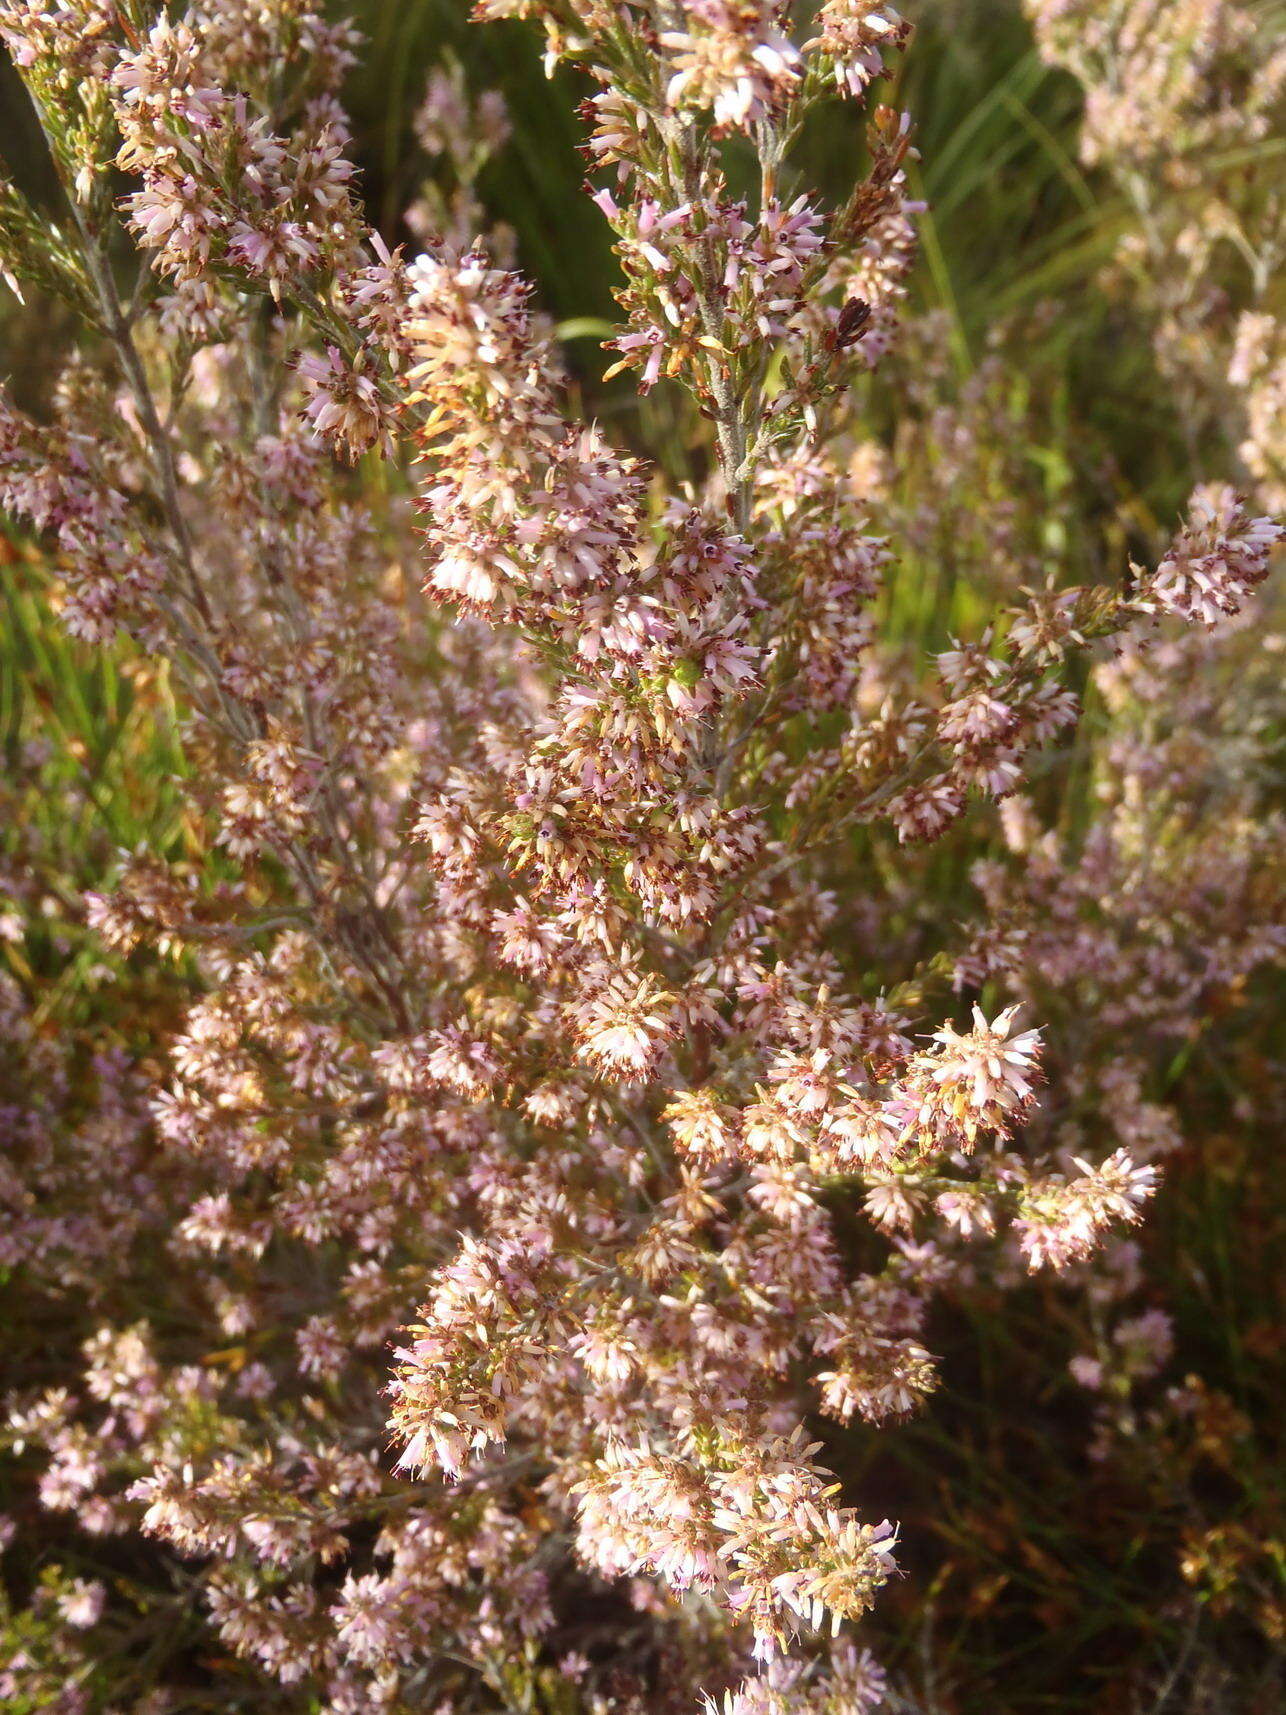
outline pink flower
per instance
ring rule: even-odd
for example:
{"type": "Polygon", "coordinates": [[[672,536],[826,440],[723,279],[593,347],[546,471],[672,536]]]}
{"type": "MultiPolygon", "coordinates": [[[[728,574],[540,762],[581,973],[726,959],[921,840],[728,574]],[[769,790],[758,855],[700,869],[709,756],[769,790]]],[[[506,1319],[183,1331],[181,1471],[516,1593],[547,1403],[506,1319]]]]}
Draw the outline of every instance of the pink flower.
{"type": "Polygon", "coordinates": [[[1211,628],[1240,610],[1251,590],[1267,575],[1269,555],[1286,534],[1279,522],[1267,517],[1250,518],[1242,501],[1229,486],[1207,485],[1195,490],[1189,503],[1190,517],[1151,578],[1142,583],[1139,600],[1145,608],[1160,608],[1211,628]]]}

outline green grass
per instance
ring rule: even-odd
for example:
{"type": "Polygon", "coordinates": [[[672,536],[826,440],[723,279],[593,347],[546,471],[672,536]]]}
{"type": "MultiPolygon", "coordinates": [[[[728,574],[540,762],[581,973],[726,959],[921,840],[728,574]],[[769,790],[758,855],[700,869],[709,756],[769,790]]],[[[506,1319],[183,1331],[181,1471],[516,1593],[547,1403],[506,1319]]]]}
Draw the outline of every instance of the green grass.
{"type": "Polygon", "coordinates": [[[109,650],[80,645],[66,635],[39,588],[37,568],[28,565],[21,576],[8,567],[0,609],[0,743],[10,781],[23,773],[23,749],[34,742],[48,753],[35,771],[26,832],[79,851],[104,841],[117,850],[143,847],[170,856],[181,843],[186,810],[181,781],[186,771],[178,730],[180,717],[164,663],[139,664],[126,644],[109,650]],[[140,693],[140,676],[147,680],[146,694],[140,693]]]}

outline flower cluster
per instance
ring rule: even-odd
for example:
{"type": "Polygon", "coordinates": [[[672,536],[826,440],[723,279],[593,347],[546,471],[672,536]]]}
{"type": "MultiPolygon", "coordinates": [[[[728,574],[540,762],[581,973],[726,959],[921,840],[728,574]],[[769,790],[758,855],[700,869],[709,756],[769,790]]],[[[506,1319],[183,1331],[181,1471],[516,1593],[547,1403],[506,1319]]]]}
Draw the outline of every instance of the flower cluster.
{"type": "MultiPolygon", "coordinates": [[[[85,314],[84,343],[39,411],[0,403],[0,501],[47,563],[51,599],[74,638],[127,653],[182,696],[186,810],[178,831],[61,890],[2,872],[15,942],[50,930],[98,959],[130,1052],[94,1052],[102,1012],[51,1034],[32,980],[4,982],[7,1267],[22,1268],[37,1331],[55,1306],[65,1363],[27,1366],[4,1432],[32,1515],[52,1518],[72,1572],[54,1571],[7,1633],[0,1688],[34,1706],[102,1660],[101,1706],[148,1715],[210,1673],[231,1702],[302,1711],[715,1708],[725,1715],[835,1715],[877,1707],[885,1675],[849,1635],[892,1572],[896,1528],[850,1504],[805,1419],[879,1424],[911,1414],[936,1386],[930,1307],[972,1281],[978,1247],[1012,1271],[1074,1270],[1153,1194],[1161,1149],[1127,1067],[1115,1069],[1119,1129],[1101,1141],[1062,1125],[1077,1034],[1037,977],[1084,981],[1109,946],[1129,1021],[1124,932],[1090,947],[1070,919],[1097,884],[1123,912],[1145,895],[1122,857],[1145,782],[1079,856],[1040,845],[1023,785],[1080,712],[1066,663],[1106,637],[1134,664],[1161,610],[1203,623],[1241,607],[1281,531],[1212,487],[1158,570],[1135,582],[986,590],[983,623],[923,664],[882,634],[880,598],[902,526],[854,432],[848,388],[892,347],[914,248],[910,122],[870,98],[908,31],[889,5],[829,0],[796,40],[788,7],[763,0],[482,0],[479,15],[539,17],[550,53],[589,74],[586,150],[622,265],[620,367],[676,382],[711,429],[679,483],[573,412],[555,341],[473,194],[504,113],[446,67],[419,109],[418,143],[443,168],[410,224],[425,252],[409,261],[365,225],[337,92],[356,39],[299,0],[201,0],[180,18],[158,6],[0,0],[0,30],[48,129],[68,220],[48,239],[0,192],[4,269],[85,314]],[[976,938],[925,921],[910,956],[893,920],[928,846],[994,802],[1024,866],[1021,886],[981,867],[976,938]],[[809,115],[834,96],[869,104],[870,170],[836,209],[791,182],[809,115]],[[744,195],[728,188],[734,149],[754,162],[744,195]]],[[[1148,1019],[1189,972],[1156,954],[1148,1019]]],[[[1228,932],[1223,973],[1249,973],[1263,944],[1228,932]]],[[[1159,1341],[1148,1326],[1118,1340],[1131,1354],[1159,1341]]]]}
{"type": "Polygon", "coordinates": [[[1250,591],[1267,576],[1269,555],[1286,532],[1272,517],[1249,518],[1240,498],[1228,486],[1198,488],[1190,502],[1190,519],[1148,581],[1144,600],[1187,620],[1213,627],[1225,616],[1238,614],[1250,591]]]}

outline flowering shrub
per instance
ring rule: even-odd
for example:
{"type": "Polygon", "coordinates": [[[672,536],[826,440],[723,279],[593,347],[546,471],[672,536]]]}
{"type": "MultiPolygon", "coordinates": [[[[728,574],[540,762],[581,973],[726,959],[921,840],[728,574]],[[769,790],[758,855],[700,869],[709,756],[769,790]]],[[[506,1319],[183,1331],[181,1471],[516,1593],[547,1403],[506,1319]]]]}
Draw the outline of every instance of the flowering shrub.
{"type": "MultiPolygon", "coordinates": [[[[881,586],[909,534],[854,410],[854,389],[896,348],[915,251],[913,126],[875,94],[910,34],[891,6],[828,0],[801,30],[768,0],[481,0],[479,20],[526,16],[587,82],[585,158],[622,267],[613,371],[683,391],[710,433],[681,484],[573,414],[557,345],[475,190],[507,119],[448,66],[435,75],[415,129],[437,169],[407,216],[423,254],[389,248],[360,210],[339,91],[359,39],[295,0],[191,6],[0,0],[0,34],[36,105],[66,204],[55,226],[3,184],[0,252],[12,283],[63,299],[84,329],[43,414],[0,400],[0,502],[48,562],[57,612],[74,638],[171,672],[182,690],[192,851],[129,850],[108,879],[60,889],[30,849],[13,863],[14,935],[38,914],[94,945],[105,969],[92,1016],[51,1037],[35,982],[4,988],[7,1260],[31,1331],[7,1429],[20,1481],[14,1522],[60,1555],[9,1609],[1,1682],[17,1707],[168,1708],[627,1710],[715,1707],[725,1715],[853,1715],[885,1696],[885,1674],[852,1630],[895,1568],[897,1528],[846,1500],[811,1424],[897,1421],[933,1392],[930,1309],[986,1275],[1107,1279],[1113,1319],[1074,1374],[1117,1405],[1165,1353],[1163,1321],[1128,1311],[1122,1230],[1139,1219],[1174,1141],[1167,1113],[1145,1096],[1145,1057],[1184,1035],[1213,987],[1235,989],[1283,951],[1268,892],[1274,827],[1246,789],[1220,824],[1167,840],[1168,803],[1218,757],[1183,755],[1215,658],[1264,579],[1282,529],[1249,497],[1210,481],[1152,570],[1121,564],[1103,584],[1002,581],[974,634],[913,663],[881,629],[881,586]],[[1086,679],[1120,719],[1099,766],[1102,813],[1083,842],[1041,827],[1028,787],[1076,726],[1086,679]],[[974,866],[975,895],[908,945],[897,918],[938,850],[997,803],[1007,849],[974,866]],[[837,99],[863,108],[864,174],[831,206],[800,177],[806,126],[837,99]],[[111,1012],[140,1016],[127,1055],[97,1045],[111,1012]],[[52,1325],[74,1361],[42,1366],[38,1330],[52,1325]]],[[[1255,478],[1273,455],[1252,427],[1241,456],[1255,478]]],[[[1273,327],[1238,342],[1248,378],[1273,327]]]]}

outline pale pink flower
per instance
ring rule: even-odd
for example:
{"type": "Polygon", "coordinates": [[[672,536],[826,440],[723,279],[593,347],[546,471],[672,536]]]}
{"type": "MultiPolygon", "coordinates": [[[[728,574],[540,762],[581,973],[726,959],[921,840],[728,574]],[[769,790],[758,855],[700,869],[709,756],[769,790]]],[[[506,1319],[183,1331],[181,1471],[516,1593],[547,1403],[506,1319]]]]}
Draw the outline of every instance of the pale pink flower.
{"type": "Polygon", "coordinates": [[[1144,606],[1173,612],[1190,621],[1212,627],[1240,610],[1251,590],[1267,576],[1269,555],[1286,533],[1276,520],[1266,517],[1251,518],[1241,498],[1229,486],[1207,485],[1195,490],[1189,503],[1189,520],[1150,579],[1143,580],[1139,600],[1144,606]]]}

